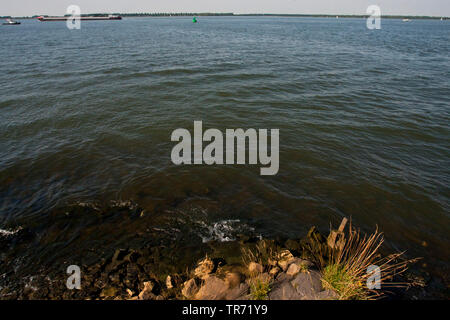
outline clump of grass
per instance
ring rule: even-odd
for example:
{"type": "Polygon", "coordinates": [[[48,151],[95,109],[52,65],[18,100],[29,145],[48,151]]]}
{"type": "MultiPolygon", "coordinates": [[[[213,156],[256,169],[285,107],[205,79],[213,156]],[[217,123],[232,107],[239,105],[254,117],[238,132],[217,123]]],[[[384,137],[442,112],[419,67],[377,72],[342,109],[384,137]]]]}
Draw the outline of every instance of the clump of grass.
{"type": "Polygon", "coordinates": [[[258,277],[253,279],[250,282],[250,294],[254,301],[255,300],[266,300],[268,299],[268,295],[271,290],[271,285],[269,280],[262,279],[258,277]]]}
{"type": "Polygon", "coordinates": [[[279,258],[279,251],[273,241],[265,240],[260,240],[253,249],[244,247],[241,250],[243,263],[247,266],[252,262],[258,263],[258,264],[262,265],[264,269],[269,268],[272,261],[277,261],[279,258]]]}
{"type": "Polygon", "coordinates": [[[369,266],[375,266],[379,268],[380,272],[380,281],[383,288],[405,286],[406,284],[392,282],[393,278],[407,270],[409,264],[419,260],[417,259],[405,260],[401,258],[405,252],[390,255],[386,257],[381,257],[379,250],[384,241],[383,235],[377,230],[370,235],[362,235],[360,231],[353,228],[350,222],[348,235],[342,233],[339,241],[339,245],[330,249],[328,263],[322,266],[322,281],[325,288],[334,290],[338,294],[340,299],[348,300],[357,299],[373,299],[378,298],[384,294],[382,290],[369,289],[367,282],[373,274],[368,272],[369,266]]]}

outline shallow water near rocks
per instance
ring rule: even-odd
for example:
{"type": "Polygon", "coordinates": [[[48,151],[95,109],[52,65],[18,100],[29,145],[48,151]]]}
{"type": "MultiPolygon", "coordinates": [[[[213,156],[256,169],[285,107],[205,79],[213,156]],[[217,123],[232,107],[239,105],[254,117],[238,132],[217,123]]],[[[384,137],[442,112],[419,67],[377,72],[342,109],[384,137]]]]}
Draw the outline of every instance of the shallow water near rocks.
{"type": "Polygon", "coordinates": [[[20,227],[30,231],[23,243],[17,240],[8,246],[8,259],[14,259],[19,275],[27,276],[35,272],[63,272],[64,263],[79,264],[93,262],[120,247],[137,247],[150,243],[175,242],[174,249],[186,253],[210,240],[234,240],[237,234],[252,234],[268,238],[303,236],[313,224],[326,232],[331,221],[336,226],[343,216],[351,217],[355,225],[369,232],[377,225],[385,233],[387,249],[406,251],[409,257],[424,257],[425,269],[448,284],[450,253],[449,227],[450,135],[449,128],[450,112],[450,23],[446,21],[417,20],[407,24],[384,18],[381,30],[369,31],[364,19],[291,18],[275,17],[202,17],[196,25],[184,18],[132,19],[84,22],[80,31],[69,31],[63,23],[24,22],[17,28],[0,28],[1,49],[0,102],[0,238],[20,227]],[[258,166],[174,166],[170,159],[172,131],[180,127],[192,131],[195,120],[201,120],[205,129],[249,128],[280,129],[280,171],[275,177],[261,177],[258,166]]]}

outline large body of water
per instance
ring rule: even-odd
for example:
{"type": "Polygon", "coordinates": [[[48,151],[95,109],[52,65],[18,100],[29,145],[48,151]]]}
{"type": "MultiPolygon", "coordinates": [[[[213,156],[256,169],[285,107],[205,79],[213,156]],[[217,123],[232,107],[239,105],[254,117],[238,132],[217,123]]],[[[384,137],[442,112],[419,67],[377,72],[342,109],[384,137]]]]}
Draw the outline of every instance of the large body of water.
{"type": "Polygon", "coordinates": [[[385,234],[388,248],[407,252],[410,257],[422,256],[429,270],[445,279],[450,263],[449,189],[450,177],[450,25],[448,21],[415,20],[409,23],[384,18],[381,30],[368,30],[364,19],[290,18],[278,17],[201,17],[197,25],[187,18],[148,18],[113,21],[82,22],[81,30],[68,30],[64,22],[44,23],[28,20],[17,26],[0,27],[0,229],[5,233],[17,227],[29,228],[35,235],[31,244],[16,253],[17,261],[36,271],[41,265],[56,266],[62,260],[75,264],[87,254],[97,255],[119,246],[136,245],[169,234],[176,239],[179,233],[188,232],[193,243],[217,239],[232,239],[236,233],[252,232],[268,237],[301,237],[314,224],[324,231],[347,215],[365,231],[372,231],[377,224],[385,234]],[[275,177],[259,176],[259,165],[176,166],[171,163],[171,132],[179,127],[193,130],[194,120],[202,120],[204,128],[249,128],[280,129],[280,171],[275,177]],[[73,217],[66,211],[73,206],[94,209],[107,204],[132,210],[137,206],[145,212],[137,217],[124,211],[104,216],[81,214],[73,217]]]}

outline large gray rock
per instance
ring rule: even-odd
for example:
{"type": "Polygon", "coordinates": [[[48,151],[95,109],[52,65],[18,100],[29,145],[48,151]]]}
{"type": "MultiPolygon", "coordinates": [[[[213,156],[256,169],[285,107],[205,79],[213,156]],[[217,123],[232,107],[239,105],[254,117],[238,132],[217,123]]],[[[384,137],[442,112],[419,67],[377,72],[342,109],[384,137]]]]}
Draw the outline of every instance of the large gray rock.
{"type": "Polygon", "coordinates": [[[290,282],[280,282],[282,283],[278,283],[274,284],[273,288],[269,294],[268,295],[269,300],[300,300],[302,297],[295,289],[290,282]]]}
{"type": "Polygon", "coordinates": [[[249,292],[249,288],[248,284],[244,283],[240,283],[238,287],[237,285],[236,287],[227,291],[225,298],[227,300],[242,300],[242,299],[246,300],[248,299],[247,297],[249,292]]]}
{"type": "Polygon", "coordinates": [[[309,299],[307,300],[315,299],[318,294],[323,290],[321,280],[321,276],[319,272],[315,271],[311,271],[307,272],[303,272],[296,275],[294,279],[290,281],[291,284],[295,289],[300,296],[304,299],[309,299]]]}
{"type": "Polygon", "coordinates": [[[323,289],[321,281],[321,274],[317,271],[311,270],[311,271],[299,273],[293,277],[285,273],[280,273],[277,277],[270,293],[269,294],[269,299],[274,300],[322,300],[337,299],[337,294],[332,291],[323,289]]]}
{"type": "Polygon", "coordinates": [[[202,300],[222,300],[226,298],[227,291],[228,287],[227,283],[223,280],[215,276],[210,275],[204,279],[204,282],[197,294],[195,295],[195,299],[202,300]]]}

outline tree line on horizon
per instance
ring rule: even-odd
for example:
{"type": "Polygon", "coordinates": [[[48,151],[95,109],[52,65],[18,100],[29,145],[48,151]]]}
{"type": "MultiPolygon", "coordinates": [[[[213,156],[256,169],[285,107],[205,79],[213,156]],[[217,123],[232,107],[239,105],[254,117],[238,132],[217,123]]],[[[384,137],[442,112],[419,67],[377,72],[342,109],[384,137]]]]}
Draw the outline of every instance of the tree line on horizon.
{"type": "MultiPolygon", "coordinates": [[[[321,17],[332,18],[336,17],[345,18],[366,18],[370,16],[366,14],[362,15],[353,15],[345,14],[341,15],[337,14],[267,14],[269,13],[263,14],[246,14],[224,13],[212,13],[208,12],[198,13],[144,13],[112,13],[112,15],[119,15],[123,17],[155,17],[188,16],[267,16],[298,17],[321,17]]],[[[444,18],[446,21],[450,17],[424,16],[396,15],[382,15],[382,18],[393,19],[401,19],[405,18],[420,19],[439,19],[444,18]]],[[[36,18],[40,16],[49,17],[49,15],[35,15],[31,16],[24,16],[20,17],[6,16],[0,16],[0,19],[6,19],[10,18],[21,19],[25,19],[36,18]]],[[[87,16],[101,17],[111,15],[111,13],[89,13],[80,15],[84,17],[87,16]]],[[[63,16],[71,16],[67,14],[63,16]]]]}

